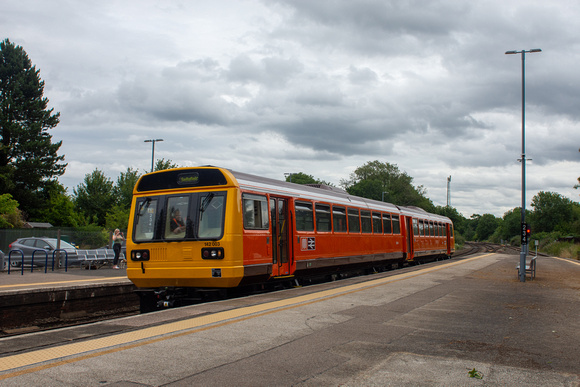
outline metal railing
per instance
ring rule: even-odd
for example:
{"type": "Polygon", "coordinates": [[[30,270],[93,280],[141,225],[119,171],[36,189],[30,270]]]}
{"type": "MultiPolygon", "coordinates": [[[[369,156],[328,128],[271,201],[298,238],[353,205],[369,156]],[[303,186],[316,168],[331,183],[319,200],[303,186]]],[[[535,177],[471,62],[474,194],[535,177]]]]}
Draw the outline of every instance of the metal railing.
{"type": "MultiPolygon", "coordinates": [[[[21,275],[24,275],[24,270],[26,262],[25,261],[25,255],[23,251],[19,249],[9,251],[8,259],[8,263],[7,274],[11,274],[12,260],[12,254],[20,254],[21,258],[21,275]]],[[[55,249],[52,254],[52,272],[55,268],[55,259],[58,253],[58,260],[60,260],[60,254],[64,251],[65,258],[65,262],[64,267],[66,273],[68,270],[68,252],[63,249],[55,249]]],[[[45,259],[44,272],[47,273],[48,271],[48,252],[44,250],[34,250],[31,257],[30,268],[31,266],[31,274],[35,268],[34,261],[35,254],[40,252],[45,254],[45,259]]]]}

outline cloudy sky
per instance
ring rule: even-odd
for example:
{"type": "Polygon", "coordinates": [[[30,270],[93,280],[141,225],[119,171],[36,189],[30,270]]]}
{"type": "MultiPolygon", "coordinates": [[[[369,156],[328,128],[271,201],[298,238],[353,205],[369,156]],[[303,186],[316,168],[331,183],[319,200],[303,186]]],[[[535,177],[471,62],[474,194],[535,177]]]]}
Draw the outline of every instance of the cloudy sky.
{"type": "Polygon", "coordinates": [[[129,167],[143,171],[150,170],[152,148],[144,139],[165,139],[155,146],[155,157],[168,159],[181,166],[214,165],[282,180],[285,173],[302,172],[337,185],[357,168],[372,160],[393,163],[414,178],[414,185],[422,185],[436,205],[446,205],[447,179],[451,175],[451,204],[466,216],[489,213],[499,216],[521,204],[521,55],[505,55],[505,51],[541,48],[541,53],[526,54],[526,142],[527,172],[527,208],[536,192],[551,190],[578,202],[580,191],[573,188],[580,173],[580,2],[573,0],[408,1],[394,0],[285,0],[139,1],[3,0],[0,16],[0,37],[23,47],[40,72],[51,107],[61,113],[61,123],[51,132],[55,141],[62,140],[67,170],[60,180],[71,192],[96,167],[114,180],[129,167]]]}

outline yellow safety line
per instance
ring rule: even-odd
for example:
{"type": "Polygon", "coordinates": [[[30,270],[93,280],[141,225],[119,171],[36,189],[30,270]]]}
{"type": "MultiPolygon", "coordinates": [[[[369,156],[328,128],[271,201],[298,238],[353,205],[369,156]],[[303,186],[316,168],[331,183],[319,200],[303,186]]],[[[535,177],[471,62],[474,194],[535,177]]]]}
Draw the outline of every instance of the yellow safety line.
{"type": "Polygon", "coordinates": [[[60,281],[50,282],[32,283],[22,284],[4,285],[0,285],[0,288],[24,287],[27,286],[50,285],[60,284],[73,283],[92,282],[97,281],[101,281],[119,279],[128,279],[125,277],[105,277],[101,278],[97,278],[82,280],[74,280],[60,281]]]}
{"type": "Polygon", "coordinates": [[[494,253],[492,253],[438,266],[426,268],[415,272],[405,273],[337,288],[264,304],[251,306],[188,319],[101,338],[63,345],[0,358],[0,372],[21,368],[44,362],[61,360],[57,362],[0,376],[0,380],[53,367],[148,344],[155,342],[222,326],[256,317],[338,297],[389,283],[419,276],[430,272],[437,271],[485,257],[494,253]],[[71,359],[63,359],[74,355],[82,355],[71,359]]]}
{"type": "Polygon", "coordinates": [[[565,262],[573,263],[572,264],[580,265],[580,261],[575,261],[568,259],[566,259],[558,257],[551,257],[565,262]]]}

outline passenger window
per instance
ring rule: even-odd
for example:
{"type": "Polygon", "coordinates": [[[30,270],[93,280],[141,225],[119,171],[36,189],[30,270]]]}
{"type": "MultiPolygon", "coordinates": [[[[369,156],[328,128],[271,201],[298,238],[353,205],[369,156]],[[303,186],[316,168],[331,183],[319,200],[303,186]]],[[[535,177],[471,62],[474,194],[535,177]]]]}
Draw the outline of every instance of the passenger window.
{"type": "Polygon", "coordinates": [[[346,208],[342,207],[333,206],[332,211],[334,232],[345,232],[347,231],[346,208]]]}
{"type": "Polygon", "coordinates": [[[295,203],[296,227],[297,231],[314,231],[313,207],[312,203],[297,201],[295,203]]]}
{"type": "Polygon", "coordinates": [[[399,215],[392,215],[392,222],[393,230],[393,234],[400,234],[400,226],[399,215]]]}
{"type": "MultiPolygon", "coordinates": [[[[183,239],[186,235],[186,221],[185,217],[188,217],[189,201],[189,196],[181,196],[177,197],[170,197],[167,201],[167,210],[165,232],[165,239],[183,239]]],[[[190,219],[187,220],[191,223],[190,219]]]]}
{"type": "Polygon", "coordinates": [[[420,236],[424,236],[425,234],[424,221],[422,220],[417,221],[419,222],[419,234],[420,236]]]}
{"type": "Polygon", "coordinates": [[[382,218],[383,220],[383,230],[385,234],[391,234],[392,230],[391,225],[391,218],[390,214],[388,214],[384,213],[382,218]]]}
{"type": "Polygon", "coordinates": [[[413,225],[413,229],[414,235],[419,235],[419,229],[418,220],[416,219],[412,219],[413,225]]]}
{"type": "Polygon", "coordinates": [[[266,196],[248,194],[244,194],[242,199],[243,203],[243,220],[245,229],[252,229],[265,230],[269,229],[268,206],[266,196]]]}
{"type": "Polygon", "coordinates": [[[434,236],[435,235],[434,230],[434,226],[433,222],[430,221],[429,224],[429,232],[430,236],[434,236]]]}
{"type": "Polygon", "coordinates": [[[373,212],[372,214],[373,224],[373,232],[379,234],[383,233],[382,232],[382,229],[381,214],[377,212],[373,212]]]}
{"type": "Polygon", "coordinates": [[[315,204],[316,220],[316,230],[319,232],[328,232],[332,231],[331,228],[331,218],[330,205],[322,204],[315,204]]]}
{"type": "Polygon", "coordinates": [[[359,210],[357,209],[349,208],[348,211],[348,226],[349,232],[353,233],[357,233],[360,232],[360,223],[359,210]]]}
{"type": "Polygon", "coordinates": [[[372,225],[371,212],[369,211],[360,211],[361,219],[362,232],[365,233],[372,233],[372,225]]]}
{"type": "Polygon", "coordinates": [[[155,225],[157,221],[157,209],[158,199],[144,198],[137,201],[137,205],[135,213],[135,224],[134,241],[148,241],[154,239],[155,229],[155,225]]]}

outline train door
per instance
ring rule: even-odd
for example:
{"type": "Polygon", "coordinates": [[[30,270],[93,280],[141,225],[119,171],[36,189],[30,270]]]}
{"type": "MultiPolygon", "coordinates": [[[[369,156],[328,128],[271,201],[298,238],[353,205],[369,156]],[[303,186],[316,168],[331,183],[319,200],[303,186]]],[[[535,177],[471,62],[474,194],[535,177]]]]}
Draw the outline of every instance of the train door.
{"type": "Polygon", "coordinates": [[[289,275],[290,272],[289,263],[290,250],[289,237],[288,200],[283,198],[278,198],[270,197],[270,207],[272,227],[272,257],[273,261],[272,270],[273,277],[289,275]]]}
{"type": "Polygon", "coordinates": [[[446,231],[446,237],[447,251],[447,255],[450,256],[452,251],[451,236],[452,238],[453,230],[452,225],[448,224],[445,225],[446,231]]]}
{"type": "Polygon", "coordinates": [[[406,221],[406,225],[407,245],[407,255],[406,259],[410,260],[413,259],[414,255],[414,247],[413,243],[414,239],[414,231],[412,221],[412,217],[407,216],[406,218],[405,216],[406,221]]]}

